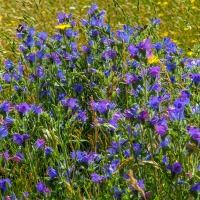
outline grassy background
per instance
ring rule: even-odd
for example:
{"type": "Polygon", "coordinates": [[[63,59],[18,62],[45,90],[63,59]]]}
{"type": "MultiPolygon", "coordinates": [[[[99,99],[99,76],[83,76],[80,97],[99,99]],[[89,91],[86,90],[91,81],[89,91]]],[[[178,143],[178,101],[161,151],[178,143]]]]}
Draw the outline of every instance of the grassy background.
{"type": "Polygon", "coordinates": [[[146,0],[108,0],[104,1],[78,0],[50,0],[46,1],[42,0],[0,0],[0,63],[4,61],[5,58],[9,57],[14,58],[16,54],[16,49],[18,46],[15,36],[15,31],[20,23],[24,22],[31,26],[35,27],[37,31],[47,31],[51,34],[54,30],[54,26],[56,22],[56,17],[58,12],[67,12],[65,13],[73,12],[74,16],[80,19],[84,17],[92,2],[98,4],[100,8],[107,11],[107,16],[106,21],[112,26],[113,30],[121,29],[123,24],[129,20],[131,25],[144,25],[149,23],[149,19],[153,17],[156,18],[158,17],[162,19],[162,23],[158,31],[160,37],[169,36],[183,48],[186,52],[190,51],[198,45],[200,41],[200,15],[200,0],[176,0],[172,1],[146,0]]]}

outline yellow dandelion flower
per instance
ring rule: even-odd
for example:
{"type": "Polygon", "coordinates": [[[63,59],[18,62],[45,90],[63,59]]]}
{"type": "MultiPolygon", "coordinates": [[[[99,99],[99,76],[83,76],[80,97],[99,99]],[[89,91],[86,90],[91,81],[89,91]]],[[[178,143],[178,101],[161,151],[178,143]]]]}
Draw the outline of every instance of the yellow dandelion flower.
{"type": "Polygon", "coordinates": [[[160,62],[158,57],[153,55],[151,58],[148,58],[148,64],[155,64],[160,62]]]}
{"type": "Polygon", "coordinates": [[[165,15],[163,13],[159,13],[158,16],[159,17],[161,17],[165,15]]]}
{"type": "Polygon", "coordinates": [[[194,53],[191,51],[187,52],[188,57],[189,56],[192,56],[194,53]]]}
{"type": "Polygon", "coordinates": [[[71,28],[71,25],[70,24],[66,24],[62,23],[63,24],[60,24],[54,27],[57,29],[64,30],[71,28]]]}
{"type": "Polygon", "coordinates": [[[166,2],[163,2],[163,5],[168,5],[168,2],[164,1],[166,2]]]}
{"type": "Polygon", "coordinates": [[[163,36],[167,37],[169,35],[168,32],[164,32],[163,35],[163,36]]]}
{"type": "Polygon", "coordinates": [[[157,4],[158,5],[162,4],[161,3],[160,0],[157,4]]]}
{"type": "Polygon", "coordinates": [[[196,1],[194,0],[190,0],[191,3],[194,3],[196,1]]]}

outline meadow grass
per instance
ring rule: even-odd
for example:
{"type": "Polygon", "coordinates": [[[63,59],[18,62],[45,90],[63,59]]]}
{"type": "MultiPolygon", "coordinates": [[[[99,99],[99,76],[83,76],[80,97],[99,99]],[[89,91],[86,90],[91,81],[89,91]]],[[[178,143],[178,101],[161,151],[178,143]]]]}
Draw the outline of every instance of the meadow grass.
{"type": "MultiPolygon", "coordinates": [[[[132,3],[113,0],[99,6],[94,4],[84,7],[85,3],[76,1],[72,3],[60,1],[12,1],[9,5],[3,2],[2,10],[9,6],[13,13],[17,8],[22,9],[18,12],[20,25],[16,33],[15,22],[7,23],[7,29],[2,29],[2,60],[0,78],[0,195],[1,199],[68,199],[72,200],[135,199],[164,199],[191,200],[200,198],[200,69],[199,49],[198,44],[188,52],[187,46],[192,44],[191,40],[186,44],[182,44],[185,50],[181,49],[176,41],[182,40],[183,30],[174,35],[176,39],[168,37],[163,31],[170,32],[170,28],[155,15],[153,20],[149,21],[149,15],[153,12],[172,12],[169,16],[173,18],[173,5],[177,9],[195,6],[191,10],[190,21],[198,8],[196,1],[177,1],[171,5],[169,10],[169,2],[137,1],[132,3]],[[139,16],[132,18],[134,8],[139,16]],[[149,5],[154,6],[154,11],[150,10],[149,5]],[[73,15],[69,14],[69,10],[73,10],[73,15]],[[108,10],[108,14],[101,9],[108,10]],[[21,23],[22,19],[27,23],[21,23]]],[[[3,11],[3,18],[8,21],[11,17],[3,11]]],[[[187,31],[188,37],[193,29],[187,31]]],[[[192,38],[198,40],[198,34],[192,38]]]]}
{"type": "Polygon", "coordinates": [[[32,0],[34,1],[10,0],[6,1],[0,0],[0,49],[1,53],[0,60],[2,63],[4,55],[9,55],[13,57],[15,56],[16,49],[18,46],[16,42],[14,33],[19,24],[23,22],[27,23],[30,26],[34,26],[37,31],[47,31],[50,33],[54,32],[55,18],[58,12],[73,12],[75,17],[80,19],[86,15],[86,11],[90,6],[92,2],[100,4],[100,8],[105,10],[107,12],[106,21],[110,24],[112,28],[118,29],[129,22],[131,26],[149,24],[150,18],[161,18],[162,22],[158,31],[158,35],[162,37],[169,36],[182,48],[191,55],[195,56],[199,55],[200,27],[200,23],[198,19],[200,18],[200,9],[198,0],[178,0],[174,1],[144,0],[117,0],[99,1],[84,0],[84,1],[77,0],[73,1],[59,0],[54,1],[52,0],[46,1],[32,0]]]}

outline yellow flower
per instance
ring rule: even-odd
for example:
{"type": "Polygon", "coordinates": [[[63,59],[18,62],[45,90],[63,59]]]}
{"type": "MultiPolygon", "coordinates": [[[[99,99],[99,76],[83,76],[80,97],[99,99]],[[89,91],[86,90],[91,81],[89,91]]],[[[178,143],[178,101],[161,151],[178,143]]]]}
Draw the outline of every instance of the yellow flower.
{"type": "Polygon", "coordinates": [[[180,43],[178,40],[174,39],[172,39],[173,42],[177,44],[181,44],[180,43]]]}
{"type": "Polygon", "coordinates": [[[165,15],[163,13],[159,13],[158,16],[159,17],[161,17],[165,15]]]}
{"type": "Polygon", "coordinates": [[[164,32],[163,35],[163,36],[167,37],[168,36],[168,32],[164,32]]]}
{"type": "Polygon", "coordinates": [[[190,29],[187,27],[184,28],[185,32],[186,31],[190,29]]]}
{"type": "Polygon", "coordinates": [[[190,7],[194,10],[195,10],[199,9],[195,6],[190,7]]]}
{"type": "Polygon", "coordinates": [[[191,43],[196,43],[198,41],[196,40],[191,40],[191,43]]]}
{"type": "Polygon", "coordinates": [[[194,0],[190,0],[191,3],[194,3],[196,1],[194,0]]]}
{"type": "Polygon", "coordinates": [[[57,29],[64,30],[71,28],[71,25],[70,24],[66,24],[62,23],[63,24],[60,24],[54,27],[57,29]]]}
{"type": "Polygon", "coordinates": [[[188,56],[192,56],[194,53],[190,51],[188,52],[187,53],[188,56]]]}
{"type": "Polygon", "coordinates": [[[155,64],[160,62],[158,57],[153,55],[151,58],[148,58],[148,64],[155,64]]]}
{"type": "Polygon", "coordinates": [[[168,2],[164,1],[166,2],[163,2],[163,5],[168,5],[168,2]]]}

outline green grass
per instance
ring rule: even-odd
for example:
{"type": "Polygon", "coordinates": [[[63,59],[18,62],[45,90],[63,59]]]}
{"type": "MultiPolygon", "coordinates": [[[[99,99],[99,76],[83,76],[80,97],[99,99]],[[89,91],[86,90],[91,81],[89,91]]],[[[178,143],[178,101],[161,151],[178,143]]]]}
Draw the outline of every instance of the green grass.
{"type": "Polygon", "coordinates": [[[25,0],[0,0],[0,62],[4,61],[5,57],[15,57],[16,53],[16,49],[18,46],[15,39],[15,31],[20,23],[25,22],[30,26],[34,26],[37,31],[43,30],[51,33],[53,30],[56,22],[55,19],[58,12],[63,11],[67,13],[73,12],[76,18],[81,18],[85,16],[88,9],[92,2],[99,4],[100,8],[107,11],[107,17],[106,21],[116,30],[129,21],[130,25],[142,25],[149,24],[149,19],[153,17],[162,19],[162,23],[159,29],[159,36],[169,36],[187,52],[196,47],[200,40],[200,20],[196,20],[200,18],[200,8],[198,7],[199,1],[191,0],[160,1],[148,0],[110,0],[99,2],[101,1],[81,0],[70,1],[60,0],[47,0],[49,1],[36,0],[31,1],[25,0]]]}

